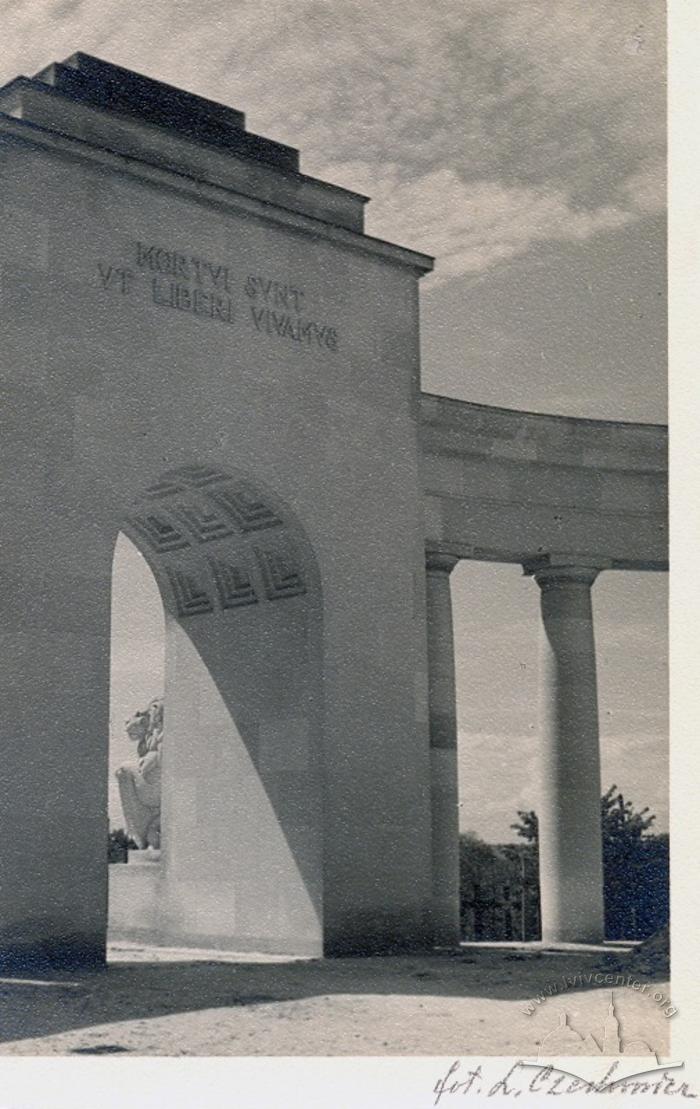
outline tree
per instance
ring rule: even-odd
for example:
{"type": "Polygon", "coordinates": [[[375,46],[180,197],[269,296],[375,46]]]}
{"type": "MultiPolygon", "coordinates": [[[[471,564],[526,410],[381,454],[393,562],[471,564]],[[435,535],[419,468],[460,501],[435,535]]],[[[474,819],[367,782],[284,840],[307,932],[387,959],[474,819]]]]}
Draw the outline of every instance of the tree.
{"type": "MultiPolygon", "coordinates": [[[[614,783],[601,799],[601,818],[604,843],[627,845],[638,842],[648,830],[657,818],[654,814],[647,816],[650,811],[648,806],[638,812],[634,811],[633,803],[625,800],[614,783]]],[[[519,821],[509,826],[528,842],[538,843],[538,818],[534,810],[518,810],[519,821]]]]}
{"type": "Polygon", "coordinates": [[[631,802],[626,801],[615,784],[601,798],[601,809],[603,836],[603,857],[605,900],[605,927],[607,939],[638,938],[641,929],[644,935],[650,934],[643,928],[643,918],[647,913],[646,898],[641,896],[644,886],[653,875],[646,864],[648,857],[645,841],[652,838],[648,833],[656,818],[648,807],[636,812],[631,802]]]}
{"type": "Polygon", "coordinates": [[[511,824],[510,827],[529,843],[538,844],[538,819],[536,813],[532,810],[528,811],[518,810],[519,822],[511,824]]]}
{"type": "Polygon", "coordinates": [[[125,863],[127,860],[127,850],[136,848],[136,843],[122,827],[118,829],[109,831],[108,840],[108,862],[113,863],[125,863]]]}
{"type": "Polygon", "coordinates": [[[460,837],[460,908],[462,935],[467,940],[512,940],[535,939],[539,933],[539,913],[536,851],[532,845],[509,844],[497,846],[483,842],[475,832],[465,832],[460,837]]]}
{"type": "Polygon", "coordinates": [[[496,938],[504,938],[501,934],[507,912],[503,890],[511,885],[510,865],[500,849],[483,841],[474,831],[460,835],[460,912],[462,933],[465,938],[477,940],[496,938]]]}
{"type": "Polygon", "coordinates": [[[635,812],[632,803],[624,800],[623,795],[617,791],[617,786],[613,784],[601,799],[601,812],[604,837],[607,842],[618,842],[623,843],[638,842],[648,830],[656,819],[655,814],[647,815],[650,811],[648,806],[639,812],[635,812]]]}
{"type": "MultiPolygon", "coordinates": [[[[601,798],[601,821],[602,829],[606,936],[610,939],[645,937],[668,921],[668,837],[649,832],[656,819],[648,806],[638,811],[630,801],[626,801],[614,783],[601,798]]],[[[536,848],[538,841],[538,820],[534,810],[518,810],[518,822],[511,825],[518,835],[536,848]]]]}

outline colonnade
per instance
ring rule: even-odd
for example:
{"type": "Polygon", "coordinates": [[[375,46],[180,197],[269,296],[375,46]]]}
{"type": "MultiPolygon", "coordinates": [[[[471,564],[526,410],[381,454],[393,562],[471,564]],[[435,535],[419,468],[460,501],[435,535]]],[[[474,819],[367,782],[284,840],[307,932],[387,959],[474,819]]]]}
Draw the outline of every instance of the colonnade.
{"type": "MultiPolygon", "coordinates": [[[[604,939],[603,877],[600,798],[601,784],[596,669],[591,590],[600,568],[551,557],[523,566],[539,585],[541,618],[540,705],[540,796],[538,806],[542,938],[545,943],[599,943],[604,939]]],[[[430,743],[432,786],[433,926],[436,945],[450,945],[459,941],[459,855],[456,696],[450,574],[458,559],[449,555],[429,552],[426,561],[430,743]]]]}

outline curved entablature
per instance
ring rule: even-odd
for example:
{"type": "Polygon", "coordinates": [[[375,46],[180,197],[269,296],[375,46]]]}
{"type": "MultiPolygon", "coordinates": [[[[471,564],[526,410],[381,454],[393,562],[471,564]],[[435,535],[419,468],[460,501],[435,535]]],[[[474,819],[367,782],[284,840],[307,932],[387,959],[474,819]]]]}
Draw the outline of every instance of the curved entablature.
{"type": "Polygon", "coordinates": [[[427,551],[449,553],[459,558],[521,563],[531,568],[548,561],[583,564],[603,569],[666,570],[668,565],[667,490],[667,428],[660,426],[573,418],[494,408],[424,393],[420,401],[420,436],[427,551]]]}

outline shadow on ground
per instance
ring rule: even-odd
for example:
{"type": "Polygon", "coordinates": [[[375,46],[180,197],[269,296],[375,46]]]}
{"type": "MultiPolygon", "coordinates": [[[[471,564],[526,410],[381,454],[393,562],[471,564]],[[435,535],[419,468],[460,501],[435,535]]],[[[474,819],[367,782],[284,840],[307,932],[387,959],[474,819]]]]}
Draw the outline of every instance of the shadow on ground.
{"type": "MultiPolygon", "coordinates": [[[[575,991],[602,989],[601,975],[625,971],[626,951],[548,951],[535,948],[508,949],[474,945],[456,951],[417,956],[395,956],[297,961],[232,961],[231,956],[169,962],[167,954],[156,949],[122,950],[106,969],[73,973],[67,971],[0,978],[0,1040],[3,1044],[115,1023],[221,1009],[228,1011],[308,999],[338,996],[411,996],[415,998],[474,998],[528,1002],[556,982],[558,991],[566,990],[562,983],[580,974],[575,991]]],[[[663,980],[662,971],[644,975],[645,982],[663,980]]],[[[111,1048],[102,1046],[91,1053],[107,1053],[111,1048]]]]}

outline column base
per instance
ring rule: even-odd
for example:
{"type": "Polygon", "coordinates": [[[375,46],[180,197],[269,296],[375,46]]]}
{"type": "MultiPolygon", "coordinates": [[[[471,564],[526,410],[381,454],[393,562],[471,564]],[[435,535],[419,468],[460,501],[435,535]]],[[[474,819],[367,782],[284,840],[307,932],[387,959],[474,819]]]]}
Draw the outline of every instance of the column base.
{"type": "Polygon", "coordinates": [[[156,938],[160,928],[160,912],[162,901],[162,869],[158,860],[153,857],[157,852],[130,851],[128,864],[110,864],[109,869],[109,910],[108,917],[110,938],[147,940],[156,938]]]}
{"type": "Polygon", "coordinates": [[[541,943],[547,946],[564,945],[592,945],[601,946],[605,941],[605,934],[599,930],[574,930],[562,930],[543,932],[541,943]]]}

